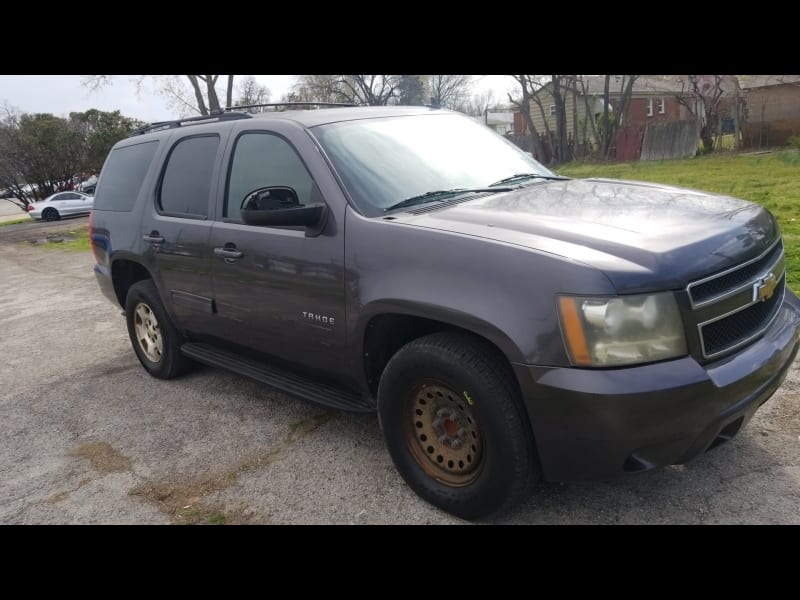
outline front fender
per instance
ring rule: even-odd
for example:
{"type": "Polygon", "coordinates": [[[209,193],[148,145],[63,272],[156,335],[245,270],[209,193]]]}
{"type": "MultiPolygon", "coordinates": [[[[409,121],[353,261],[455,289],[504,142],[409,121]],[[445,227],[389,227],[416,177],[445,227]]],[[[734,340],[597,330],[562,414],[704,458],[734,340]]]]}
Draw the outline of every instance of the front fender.
{"type": "Polygon", "coordinates": [[[358,319],[353,328],[353,343],[356,356],[361,357],[364,352],[364,342],[367,326],[374,317],[389,314],[394,314],[424,318],[469,331],[486,339],[498,347],[511,362],[520,362],[524,360],[523,352],[508,335],[491,323],[476,316],[449,306],[439,305],[428,303],[421,303],[399,298],[385,298],[371,302],[360,310],[358,319]]]}
{"type": "Polygon", "coordinates": [[[378,313],[397,313],[424,317],[460,327],[484,337],[496,345],[511,362],[549,366],[569,366],[556,313],[556,298],[559,293],[615,293],[607,278],[597,269],[532,249],[487,238],[427,228],[381,219],[367,219],[350,211],[347,215],[345,252],[348,344],[353,350],[355,365],[362,359],[364,331],[367,323],[378,313]]]}

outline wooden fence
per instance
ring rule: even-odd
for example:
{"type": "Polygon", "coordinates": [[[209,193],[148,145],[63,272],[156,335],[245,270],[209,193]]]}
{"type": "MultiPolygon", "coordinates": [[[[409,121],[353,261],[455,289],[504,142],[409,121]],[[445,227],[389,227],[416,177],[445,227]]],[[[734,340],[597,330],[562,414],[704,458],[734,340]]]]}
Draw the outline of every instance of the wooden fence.
{"type": "Polygon", "coordinates": [[[657,160],[694,157],[697,151],[700,133],[699,123],[695,120],[688,120],[654,124],[648,125],[645,131],[641,149],[640,160],[657,160]]]}

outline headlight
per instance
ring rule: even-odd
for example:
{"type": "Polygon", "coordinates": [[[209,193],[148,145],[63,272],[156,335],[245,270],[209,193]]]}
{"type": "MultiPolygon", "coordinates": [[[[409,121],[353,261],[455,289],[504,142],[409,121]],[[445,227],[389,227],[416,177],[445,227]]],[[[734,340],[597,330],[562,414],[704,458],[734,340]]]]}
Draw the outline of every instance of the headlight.
{"type": "Polygon", "coordinates": [[[687,355],[686,339],[681,318],[673,293],[664,293],[606,298],[560,296],[558,302],[563,336],[571,361],[577,366],[615,366],[657,361],[687,355]]]}

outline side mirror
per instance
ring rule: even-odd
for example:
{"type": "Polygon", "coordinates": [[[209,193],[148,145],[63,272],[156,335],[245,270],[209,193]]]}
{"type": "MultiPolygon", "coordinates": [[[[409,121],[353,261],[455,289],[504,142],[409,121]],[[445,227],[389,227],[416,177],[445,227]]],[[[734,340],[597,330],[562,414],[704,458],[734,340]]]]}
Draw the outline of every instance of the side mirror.
{"type": "Polygon", "coordinates": [[[300,205],[296,191],[289,187],[267,187],[255,190],[246,196],[241,205],[241,217],[245,224],[257,226],[302,226],[310,228],[319,227],[323,222],[327,206],[323,203],[300,205]]]}

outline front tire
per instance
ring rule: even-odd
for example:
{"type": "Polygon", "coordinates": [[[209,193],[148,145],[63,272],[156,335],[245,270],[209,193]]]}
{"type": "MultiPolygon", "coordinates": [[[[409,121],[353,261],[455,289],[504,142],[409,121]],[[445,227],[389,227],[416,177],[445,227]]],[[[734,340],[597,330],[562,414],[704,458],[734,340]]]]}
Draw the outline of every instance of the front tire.
{"type": "Polygon", "coordinates": [[[398,471],[412,489],[426,501],[461,518],[476,519],[509,508],[525,496],[540,474],[531,428],[510,368],[496,350],[480,339],[468,334],[445,332],[429,335],[411,342],[399,350],[388,363],[381,378],[378,393],[378,414],[389,452],[398,471]]]}
{"type": "Polygon", "coordinates": [[[163,306],[154,283],[150,278],[138,282],[131,286],[126,297],[126,318],[129,335],[133,348],[141,364],[152,376],[162,379],[170,379],[188,371],[193,362],[180,352],[180,347],[184,340],[172,323],[163,306]]]}

